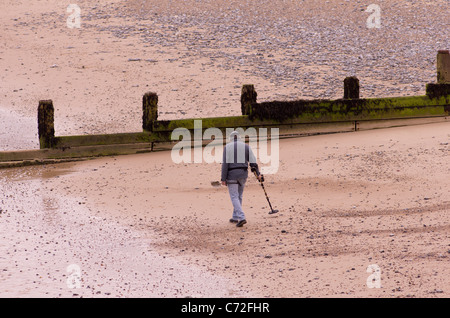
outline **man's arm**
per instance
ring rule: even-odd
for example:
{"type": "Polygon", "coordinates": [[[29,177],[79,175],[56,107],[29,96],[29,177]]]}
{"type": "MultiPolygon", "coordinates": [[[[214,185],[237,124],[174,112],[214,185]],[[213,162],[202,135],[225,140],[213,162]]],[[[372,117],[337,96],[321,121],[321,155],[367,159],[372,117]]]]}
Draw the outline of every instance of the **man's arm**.
{"type": "Polygon", "coordinates": [[[222,166],[221,171],[221,180],[223,185],[226,185],[226,180],[228,173],[228,164],[226,160],[226,147],[224,147],[223,152],[222,166]]]}
{"type": "Polygon", "coordinates": [[[252,173],[253,172],[255,171],[256,173],[257,178],[261,181],[260,177],[260,173],[256,158],[250,146],[247,145],[248,149],[248,154],[249,164],[251,168],[252,173]]]}

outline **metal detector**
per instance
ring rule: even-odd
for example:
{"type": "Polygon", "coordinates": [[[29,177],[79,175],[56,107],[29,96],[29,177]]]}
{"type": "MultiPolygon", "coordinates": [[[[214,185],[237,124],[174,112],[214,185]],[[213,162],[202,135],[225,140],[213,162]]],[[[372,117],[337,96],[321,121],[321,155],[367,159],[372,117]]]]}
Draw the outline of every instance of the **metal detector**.
{"type": "MultiPolygon", "coordinates": [[[[275,210],[273,209],[268,196],[263,183],[264,182],[264,178],[262,174],[261,176],[261,180],[259,181],[263,189],[267,200],[271,210],[269,213],[270,214],[274,214],[279,212],[279,210],[275,210]]],[[[254,171],[253,171],[256,177],[258,177],[255,169],[254,171]]]]}

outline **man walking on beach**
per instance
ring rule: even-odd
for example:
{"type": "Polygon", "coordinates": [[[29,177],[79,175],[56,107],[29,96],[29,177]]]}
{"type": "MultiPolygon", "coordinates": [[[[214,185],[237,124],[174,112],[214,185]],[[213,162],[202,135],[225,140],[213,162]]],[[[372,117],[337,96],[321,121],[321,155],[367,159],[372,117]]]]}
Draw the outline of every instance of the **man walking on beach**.
{"type": "Polygon", "coordinates": [[[248,177],[248,166],[250,163],[251,170],[256,172],[259,181],[261,177],[255,157],[250,146],[240,140],[240,136],[237,131],[233,131],[230,135],[230,142],[224,147],[221,176],[222,185],[228,186],[228,190],[233,207],[233,213],[230,222],[235,223],[237,227],[241,227],[247,223],[242,207],[242,200],[244,188],[248,177]]]}

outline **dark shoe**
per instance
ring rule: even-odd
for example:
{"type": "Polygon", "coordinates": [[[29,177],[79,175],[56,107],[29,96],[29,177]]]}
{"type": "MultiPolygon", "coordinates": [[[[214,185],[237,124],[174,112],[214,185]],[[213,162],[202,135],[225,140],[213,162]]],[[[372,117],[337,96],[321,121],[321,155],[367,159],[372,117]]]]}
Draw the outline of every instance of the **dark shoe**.
{"type": "Polygon", "coordinates": [[[238,223],[238,220],[232,218],[228,221],[231,223],[238,223]]]}
{"type": "Polygon", "coordinates": [[[236,226],[238,227],[242,227],[243,225],[247,223],[248,222],[244,219],[245,220],[239,220],[241,221],[237,222],[236,226]]]}

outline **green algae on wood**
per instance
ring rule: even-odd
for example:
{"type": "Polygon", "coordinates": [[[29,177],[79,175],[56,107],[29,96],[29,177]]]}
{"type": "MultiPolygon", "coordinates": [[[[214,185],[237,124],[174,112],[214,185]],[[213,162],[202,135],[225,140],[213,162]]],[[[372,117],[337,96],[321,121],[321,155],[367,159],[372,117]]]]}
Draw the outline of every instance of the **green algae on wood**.
{"type": "MultiPolygon", "coordinates": [[[[428,97],[433,98],[437,98],[444,97],[448,96],[450,99],[450,83],[446,84],[442,84],[430,83],[426,85],[426,93],[428,97]]],[[[449,102],[446,103],[449,104],[449,102]]]]}
{"type": "Polygon", "coordinates": [[[396,116],[421,116],[428,112],[434,115],[445,115],[450,95],[431,98],[427,96],[401,97],[387,98],[357,99],[319,100],[276,101],[271,102],[255,103],[251,105],[250,120],[274,120],[281,124],[291,120],[320,121],[358,119],[377,119],[381,117],[385,118],[387,113],[396,116]],[[434,108],[428,111],[425,109],[430,108],[434,108]]]}
{"type": "Polygon", "coordinates": [[[139,143],[148,143],[156,141],[150,132],[139,132],[137,133],[121,133],[111,134],[89,135],[67,136],[55,137],[54,147],[63,148],[76,147],[81,146],[104,145],[120,144],[139,143]]]}

